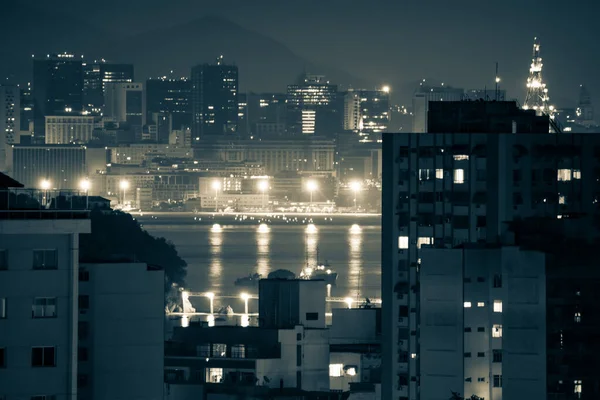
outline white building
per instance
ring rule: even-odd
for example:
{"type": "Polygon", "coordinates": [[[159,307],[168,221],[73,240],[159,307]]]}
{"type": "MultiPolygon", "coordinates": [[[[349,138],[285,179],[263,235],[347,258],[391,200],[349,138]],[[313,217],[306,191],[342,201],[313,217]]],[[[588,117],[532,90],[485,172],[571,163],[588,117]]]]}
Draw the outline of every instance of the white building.
{"type": "Polygon", "coordinates": [[[106,83],[105,84],[105,97],[104,116],[111,118],[120,123],[126,122],[131,126],[136,126],[140,127],[144,125],[146,120],[145,112],[146,108],[146,100],[144,90],[144,84],[132,82],[122,83],[106,83]]]}
{"type": "Polygon", "coordinates": [[[496,248],[426,249],[422,252],[420,288],[420,355],[400,353],[398,357],[417,358],[420,365],[420,400],[448,400],[450,390],[469,398],[473,394],[487,400],[514,399],[546,399],[546,390],[545,257],[543,253],[523,251],[516,247],[496,248]]]}
{"type": "Polygon", "coordinates": [[[20,91],[18,86],[6,86],[0,85],[0,172],[8,170],[7,159],[7,154],[9,145],[19,143],[20,127],[20,91]]]}
{"type": "Polygon", "coordinates": [[[254,210],[263,208],[268,205],[269,199],[267,194],[251,194],[240,193],[238,194],[220,193],[217,195],[203,194],[198,197],[200,201],[199,208],[202,209],[214,210],[215,208],[222,210],[230,208],[236,210],[242,211],[247,210],[254,210]]]}
{"type": "MultiPolygon", "coordinates": [[[[76,400],[78,381],[77,354],[78,342],[78,296],[79,234],[90,232],[90,223],[84,211],[69,210],[64,213],[47,210],[39,210],[33,213],[21,212],[24,219],[0,219],[0,367],[0,398],[13,399],[37,399],[76,400]],[[44,219],[39,216],[51,213],[53,219],[44,219]]],[[[0,201],[0,214],[7,211],[6,203],[0,201]]],[[[6,201],[7,192],[0,192],[6,201]]]]}
{"type": "Polygon", "coordinates": [[[184,158],[189,159],[193,158],[193,152],[191,148],[178,147],[178,146],[166,144],[147,143],[142,143],[140,144],[132,144],[109,147],[111,154],[110,162],[114,164],[135,165],[141,165],[155,157],[178,158],[184,158]]]}
{"type": "Polygon", "coordinates": [[[45,116],[45,127],[46,131],[45,144],[85,144],[92,139],[94,127],[94,116],[84,116],[74,115],[72,116],[45,116]]]}
{"type": "Polygon", "coordinates": [[[164,270],[141,263],[112,263],[110,264],[81,264],[79,272],[79,383],[78,399],[101,400],[137,399],[144,400],[162,400],[163,391],[164,335],[164,270]]]}

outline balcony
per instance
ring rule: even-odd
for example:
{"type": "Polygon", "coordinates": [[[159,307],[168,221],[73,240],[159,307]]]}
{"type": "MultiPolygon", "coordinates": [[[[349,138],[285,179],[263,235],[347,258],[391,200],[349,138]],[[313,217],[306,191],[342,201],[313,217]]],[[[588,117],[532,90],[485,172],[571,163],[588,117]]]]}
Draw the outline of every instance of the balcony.
{"type": "Polygon", "coordinates": [[[0,189],[0,220],[50,220],[73,219],[89,219],[90,197],[86,196],[85,192],[61,190],[49,190],[27,189],[16,188],[14,189],[0,189]]]}

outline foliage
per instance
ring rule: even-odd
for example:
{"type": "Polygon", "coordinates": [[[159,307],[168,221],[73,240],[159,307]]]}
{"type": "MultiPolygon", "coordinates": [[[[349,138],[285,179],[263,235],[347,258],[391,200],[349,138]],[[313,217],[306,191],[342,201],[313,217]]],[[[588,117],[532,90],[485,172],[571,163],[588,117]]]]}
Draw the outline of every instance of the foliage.
{"type": "Polygon", "coordinates": [[[94,210],[91,214],[91,233],[80,235],[80,262],[114,262],[118,261],[137,262],[142,262],[152,266],[157,266],[163,268],[165,272],[165,293],[168,294],[173,286],[183,286],[187,264],[178,254],[173,244],[162,237],[156,238],[143,229],[137,221],[129,214],[118,211],[103,212],[94,210]]]}

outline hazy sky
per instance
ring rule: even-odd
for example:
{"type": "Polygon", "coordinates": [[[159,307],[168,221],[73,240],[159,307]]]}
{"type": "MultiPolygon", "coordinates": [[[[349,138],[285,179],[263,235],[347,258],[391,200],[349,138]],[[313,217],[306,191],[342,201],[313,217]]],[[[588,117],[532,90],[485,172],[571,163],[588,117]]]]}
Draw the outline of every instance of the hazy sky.
{"type": "Polygon", "coordinates": [[[506,0],[500,1],[478,0],[394,0],[347,1],[329,0],[228,1],[180,0],[71,0],[38,2],[34,6],[55,8],[58,3],[63,10],[104,29],[127,35],[166,26],[173,26],[208,15],[219,15],[280,41],[298,54],[312,61],[341,68],[354,75],[374,81],[412,82],[424,77],[438,78],[454,86],[473,88],[493,85],[495,62],[499,62],[503,85],[509,92],[509,97],[515,97],[522,101],[534,36],[540,36],[545,76],[553,102],[557,104],[576,99],[579,84],[587,84],[595,97],[600,95],[600,29],[599,24],[600,0],[506,0]]]}

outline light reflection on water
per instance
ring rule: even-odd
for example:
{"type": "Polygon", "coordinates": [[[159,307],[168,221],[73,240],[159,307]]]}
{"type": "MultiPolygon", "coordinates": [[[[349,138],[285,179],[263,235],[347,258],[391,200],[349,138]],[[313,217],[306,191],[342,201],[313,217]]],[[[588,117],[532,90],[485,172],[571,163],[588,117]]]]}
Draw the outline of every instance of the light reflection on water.
{"type": "MultiPolygon", "coordinates": [[[[233,281],[256,271],[264,276],[277,269],[287,269],[298,275],[307,262],[314,265],[317,261],[317,248],[319,261],[323,262],[327,260],[338,274],[337,285],[331,288],[331,295],[338,297],[380,297],[380,226],[360,226],[358,230],[352,224],[332,226],[318,225],[307,230],[307,225],[296,225],[292,226],[270,225],[268,230],[257,225],[224,225],[216,229],[209,225],[152,225],[147,223],[143,226],[153,235],[162,236],[173,242],[179,254],[188,264],[186,283],[187,290],[197,292],[214,292],[217,297],[224,295],[238,295],[243,291],[256,294],[257,289],[236,287],[233,281]]],[[[215,300],[215,309],[230,304],[237,312],[244,306],[239,299],[215,300]]],[[[192,303],[202,309],[206,308],[205,299],[192,299],[192,303]]],[[[250,307],[253,311],[257,302],[251,302],[250,307]]]]}

